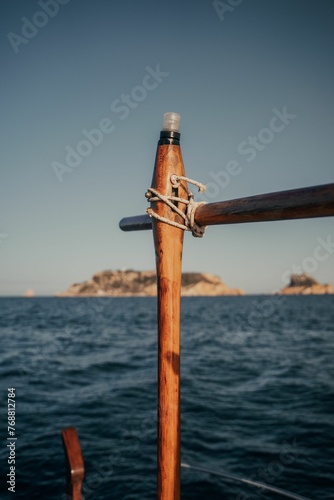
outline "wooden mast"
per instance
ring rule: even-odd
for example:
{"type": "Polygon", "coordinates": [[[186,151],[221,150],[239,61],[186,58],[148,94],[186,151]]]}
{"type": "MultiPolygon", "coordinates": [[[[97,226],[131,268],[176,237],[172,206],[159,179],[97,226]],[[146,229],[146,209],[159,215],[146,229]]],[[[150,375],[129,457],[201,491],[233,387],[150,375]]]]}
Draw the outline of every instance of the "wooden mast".
{"type": "MultiPolygon", "coordinates": [[[[180,303],[183,241],[184,231],[153,218],[153,233],[156,257],[158,297],[158,458],[158,500],[179,500],[180,496],[180,303]]],[[[186,183],[182,181],[178,188],[173,188],[170,179],[173,174],[184,176],[184,169],[179,140],[179,133],[171,130],[169,134],[166,130],[161,132],[160,138],[157,149],[152,185],[159,193],[169,196],[175,196],[187,199],[186,183]]],[[[151,207],[154,212],[163,217],[176,222],[183,223],[182,218],[163,202],[152,202],[151,207]]],[[[186,208],[180,202],[178,206],[182,211],[186,208]]]]}

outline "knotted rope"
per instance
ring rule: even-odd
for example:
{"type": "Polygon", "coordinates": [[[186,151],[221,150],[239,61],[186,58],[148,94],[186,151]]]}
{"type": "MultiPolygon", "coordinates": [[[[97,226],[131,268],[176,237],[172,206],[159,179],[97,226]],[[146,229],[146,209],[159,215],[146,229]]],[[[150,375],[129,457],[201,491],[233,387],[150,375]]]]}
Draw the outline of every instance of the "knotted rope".
{"type": "MultiPolygon", "coordinates": [[[[187,192],[188,198],[186,199],[173,196],[166,196],[160,193],[155,188],[149,188],[147,191],[146,196],[150,202],[163,202],[175,212],[183,218],[184,224],[178,223],[157,214],[152,208],[148,208],[147,211],[148,215],[155,218],[160,221],[187,231],[191,231],[194,237],[204,237],[206,226],[199,226],[195,221],[195,213],[199,205],[207,204],[204,202],[195,202],[193,193],[187,188],[187,192]],[[186,213],[182,212],[173,202],[179,202],[186,205],[186,213]]],[[[183,176],[177,176],[173,174],[170,179],[171,184],[175,188],[179,187],[181,180],[185,181],[198,187],[198,192],[204,192],[207,187],[199,182],[183,176]]]]}

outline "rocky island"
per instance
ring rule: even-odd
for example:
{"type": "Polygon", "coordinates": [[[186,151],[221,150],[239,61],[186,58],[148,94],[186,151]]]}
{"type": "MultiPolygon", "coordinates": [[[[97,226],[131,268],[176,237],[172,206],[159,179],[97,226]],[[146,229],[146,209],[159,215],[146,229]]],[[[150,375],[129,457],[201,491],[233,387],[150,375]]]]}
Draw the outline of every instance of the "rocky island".
{"type": "Polygon", "coordinates": [[[330,294],[334,294],[334,289],[332,285],[328,284],[321,284],[313,278],[307,274],[305,273],[299,275],[297,274],[291,274],[290,281],[289,285],[283,288],[279,292],[279,294],[288,295],[310,295],[312,294],[317,295],[330,294]]]}
{"type": "MultiPolygon", "coordinates": [[[[119,297],[142,296],[156,296],[156,275],[155,271],[115,270],[116,271],[109,270],[95,273],[91,279],[80,283],[73,284],[65,291],[56,295],[62,297],[89,297],[104,296],[119,297]]],[[[230,288],[218,277],[211,274],[197,273],[182,273],[182,287],[181,294],[184,296],[210,296],[233,295],[244,295],[244,291],[238,288],[230,288]]]]}

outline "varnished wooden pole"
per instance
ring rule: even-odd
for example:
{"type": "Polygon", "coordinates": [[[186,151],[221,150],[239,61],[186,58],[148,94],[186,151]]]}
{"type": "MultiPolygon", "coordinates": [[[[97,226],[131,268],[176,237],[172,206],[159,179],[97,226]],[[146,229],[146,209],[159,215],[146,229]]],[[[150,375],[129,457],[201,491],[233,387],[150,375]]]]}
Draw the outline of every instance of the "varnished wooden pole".
{"type": "Polygon", "coordinates": [[[75,427],[69,427],[62,430],[62,438],[67,464],[67,496],[73,500],[82,500],[82,495],[81,490],[85,472],[84,467],[84,463],[79,440],[75,427]]]}
{"type": "Polygon", "coordinates": [[[215,202],[199,206],[196,212],[195,219],[196,223],[203,226],[210,225],[282,220],[323,217],[334,216],[334,184],[323,185],[271,193],[253,196],[227,201],[215,202]]]}
{"type": "MultiPolygon", "coordinates": [[[[180,496],[180,306],[183,236],[183,230],[152,218],[156,260],[158,295],[158,455],[158,500],[178,500],[180,496]]],[[[159,140],[157,151],[152,186],[164,195],[171,195],[187,199],[186,185],[183,181],[177,189],[172,188],[170,178],[172,174],[184,175],[184,167],[180,147],[177,140],[171,138],[169,142],[167,137],[159,140]]],[[[161,202],[152,202],[151,207],[159,215],[178,222],[182,222],[182,218],[161,202]]],[[[178,207],[182,209],[182,203],[178,207]]]]}
{"type": "MultiPolygon", "coordinates": [[[[216,225],[282,220],[312,218],[334,216],[334,184],[328,184],[253,196],[231,200],[215,202],[199,206],[195,214],[195,222],[199,225],[205,226],[216,225]]],[[[152,229],[151,219],[146,215],[128,217],[120,220],[120,228],[124,231],[130,231],[152,229]]]]}

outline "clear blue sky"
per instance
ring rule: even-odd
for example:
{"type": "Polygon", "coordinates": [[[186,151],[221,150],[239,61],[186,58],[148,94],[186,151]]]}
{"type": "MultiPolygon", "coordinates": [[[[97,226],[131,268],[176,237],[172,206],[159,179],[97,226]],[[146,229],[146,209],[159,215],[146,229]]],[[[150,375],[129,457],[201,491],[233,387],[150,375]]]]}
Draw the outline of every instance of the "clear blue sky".
{"type": "MultiPolygon", "coordinates": [[[[0,295],[21,295],[28,287],[43,295],[56,293],[100,270],[121,268],[152,269],[155,263],[151,232],[122,233],[117,224],[123,216],[145,213],[147,203],[144,194],[151,181],[155,152],[163,115],[167,110],[181,113],[182,149],[187,175],[209,184],[208,201],[220,200],[333,182],[334,98],[333,41],[334,5],[332,1],[283,0],[205,1],[100,1],[66,0],[59,1],[3,0],[1,4],[1,135],[0,295]],[[104,131],[89,137],[96,144],[82,143],[91,130],[99,127],[104,131]],[[237,175],[226,177],[230,160],[237,163],[237,175]],[[80,150],[80,156],[65,159],[71,148],[80,150]],[[275,119],[277,113],[285,114],[289,118],[275,119]],[[59,173],[59,164],[63,164],[68,171],[59,173]]],[[[186,235],[184,253],[184,270],[210,272],[219,275],[229,285],[244,288],[248,293],[269,292],[282,286],[288,273],[299,266],[321,281],[334,284],[333,218],[211,227],[202,241],[186,235]],[[319,238],[328,244],[319,249],[319,238]]]]}

